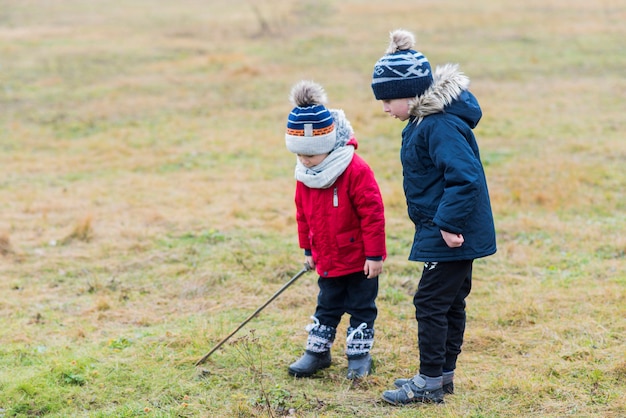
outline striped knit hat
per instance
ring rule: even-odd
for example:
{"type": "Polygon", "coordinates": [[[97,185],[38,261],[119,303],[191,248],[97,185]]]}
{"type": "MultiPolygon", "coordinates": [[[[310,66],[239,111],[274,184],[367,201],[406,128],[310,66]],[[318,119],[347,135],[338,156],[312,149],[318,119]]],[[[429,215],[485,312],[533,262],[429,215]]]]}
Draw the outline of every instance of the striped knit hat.
{"type": "Polygon", "coordinates": [[[390,43],[385,55],[377,61],[374,67],[372,83],[372,89],[377,100],[386,100],[417,97],[421,95],[429,88],[433,81],[431,67],[427,58],[421,53],[412,49],[415,44],[414,35],[408,31],[399,29],[390,33],[390,43]]]}
{"type": "Polygon", "coordinates": [[[291,88],[290,100],[295,106],[288,117],[285,139],[288,150],[295,154],[308,155],[316,155],[329,153],[333,150],[336,140],[336,133],[334,120],[330,112],[324,105],[326,101],[326,94],[322,86],[312,81],[300,81],[291,88]]]}

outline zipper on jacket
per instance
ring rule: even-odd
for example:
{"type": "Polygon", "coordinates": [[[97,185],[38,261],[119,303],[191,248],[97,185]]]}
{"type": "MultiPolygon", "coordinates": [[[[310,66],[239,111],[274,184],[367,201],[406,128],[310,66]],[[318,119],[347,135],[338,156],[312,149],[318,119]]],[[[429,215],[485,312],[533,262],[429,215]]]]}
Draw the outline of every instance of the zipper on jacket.
{"type": "Polygon", "coordinates": [[[335,187],[333,193],[333,207],[338,207],[338,194],[337,187],[335,187]]]}

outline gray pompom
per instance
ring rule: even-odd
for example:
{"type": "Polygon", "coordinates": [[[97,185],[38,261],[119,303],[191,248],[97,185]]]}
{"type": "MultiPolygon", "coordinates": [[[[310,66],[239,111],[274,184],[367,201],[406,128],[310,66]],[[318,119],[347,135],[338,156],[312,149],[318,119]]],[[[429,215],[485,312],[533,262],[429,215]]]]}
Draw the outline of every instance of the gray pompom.
{"type": "Polygon", "coordinates": [[[326,103],[327,99],[326,93],[321,85],[313,81],[308,80],[304,80],[295,84],[292,88],[290,95],[290,100],[293,105],[300,107],[304,107],[314,105],[322,105],[326,103]]]}
{"type": "Polygon", "coordinates": [[[414,34],[406,30],[398,29],[390,33],[390,43],[386,52],[388,54],[392,54],[401,51],[408,50],[413,48],[415,44],[415,39],[414,34]]]}
{"type": "Polygon", "coordinates": [[[335,124],[336,133],[337,141],[335,148],[339,146],[343,146],[351,139],[354,134],[354,131],[350,123],[342,109],[329,109],[329,111],[333,117],[335,124]]]}

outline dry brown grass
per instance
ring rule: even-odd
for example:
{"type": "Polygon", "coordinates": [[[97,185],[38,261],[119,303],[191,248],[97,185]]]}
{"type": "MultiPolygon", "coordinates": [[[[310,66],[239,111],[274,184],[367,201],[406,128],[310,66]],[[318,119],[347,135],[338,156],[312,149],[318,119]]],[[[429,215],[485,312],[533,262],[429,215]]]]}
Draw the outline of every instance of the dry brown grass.
{"type": "Polygon", "coordinates": [[[63,1],[41,2],[7,0],[0,7],[0,263],[0,409],[6,416],[140,416],[256,416],[279,415],[256,402],[261,377],[272,402],[297,408],[297,416],[610,416],[624,416],[625,271],[626,155],[623,78],[626,7],[615,1],[590,2],[555,0],[510,4],[425,1],[415,4],[362,1],[240,2],[183,0],[178,2],[63,1]],[[388,408],[377,401],[396,376],[414,374],[417,361],[412,299],[420,267],[405,260],[413,231],[406,216],[398,156],[401,125],[387,118],[372,98],[369,83],[373,63],[386,49],[388,31],[398,26],[416,31],[419,47],[434,65],[458,61],[469,76],[485,113],[477,132],[488,176],[499,239],[499,253],[477,263],[474,290],[469,299],[467,339],[458,369],[458,393],[441,408],[388,408]],[[358,133],[360,151],[377,173],[386,205],[389,256],[381,282],[374,376],[354,386],[344,379],[343,340],[337,339],[334,365],[319,379],[295,381],[286,376],[285,367],[300,353],[316,293],[315,278],[309,273],[252,322],[257,339],[252,364],[237,353],[237,345],[227,345],[210,359],[204,379],[197,379],[193,363],[251,313],[300,268],[293,212],[293,156],[284,149],[283,137],[290,85],[301,78],[314,78],[327,88],[331,106],[343,108],[358,133]],[[263,362],[263,374],[253,372],[263,362]]]}

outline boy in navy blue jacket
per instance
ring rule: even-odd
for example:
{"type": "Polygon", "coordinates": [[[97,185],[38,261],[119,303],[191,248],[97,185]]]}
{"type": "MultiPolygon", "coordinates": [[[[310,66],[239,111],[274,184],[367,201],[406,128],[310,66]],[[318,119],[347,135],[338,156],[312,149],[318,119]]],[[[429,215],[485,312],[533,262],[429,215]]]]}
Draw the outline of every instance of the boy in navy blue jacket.
{"type": "Polygon", "coordinates": [[[475,97],[468,91],[469,79],[452,64],[437,68],[433,73],[426,57],[413,49],[416,40],[411,32],[396,30],[390,34],[391,42],[385,55],[376,62],[373,74],[372,87],[375,98],[383,102],[383,110],[391,116],[408,123],[402,133],[401,161],[403,168],[403,181],[409,216],[415,225],[415,235],[409,259],[425,263],[414,301],[418,326],[418,343],[420,355],[419,372],[413,378],[397,379],[394,383],[397,389],[383,392],[383,400],[396,405],[402,405],[414,402],[443,402],[444,393],[453,394],[453,379],[457,358],[461,351],[466,321],[465,299],[470,292],[473,260],[496,253],[495,231],[487,184],[476,141],[472,131],[483,115],[475,97]]]}

